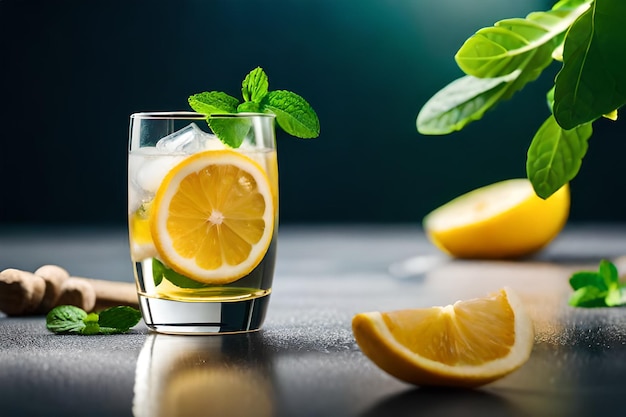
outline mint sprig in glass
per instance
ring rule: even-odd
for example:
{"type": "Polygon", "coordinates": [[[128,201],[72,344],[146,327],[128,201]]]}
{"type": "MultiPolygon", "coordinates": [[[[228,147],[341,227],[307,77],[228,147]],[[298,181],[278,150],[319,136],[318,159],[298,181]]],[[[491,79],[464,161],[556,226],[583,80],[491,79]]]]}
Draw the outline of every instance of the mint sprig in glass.
{"type": "Polygon", "coordinates": [[[320,124],[317,114],[306,100],[297,94],[286,90],[278,90],[270,91],[268,77],[262,68],[258,67],[246,75],[242,83],[242,101],[223,92],[213,91],[197,93],[188,98],[189,104],[193,110],[207,116],[207,121],[211,129],[222,142],[233,148],[239,148],[250,128],[243,119],[212,119],[208,117],[215,114],[252,113],[270,113],[275,115],[278,126],[291,136],[302,138],[314,138],[320,135],[320,124]]]}

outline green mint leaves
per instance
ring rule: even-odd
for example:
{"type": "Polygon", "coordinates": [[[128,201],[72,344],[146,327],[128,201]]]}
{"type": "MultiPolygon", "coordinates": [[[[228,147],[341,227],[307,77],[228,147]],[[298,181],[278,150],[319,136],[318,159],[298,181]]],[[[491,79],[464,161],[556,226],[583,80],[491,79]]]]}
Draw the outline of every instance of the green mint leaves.
{"type": "Polygon", "coordinates": [[[87,317],[87,313],[83,310],[77,307],[71,306],[58,306],[49,312],[46,317],[46,322],[48,330],[57,333],[80,333],[86,326],[83,320],[87,317]]]}
{"type": "Polygon", "coordinates": [[[47,329],[54,333],[65,334],[96,335],[94,334],[114,334],[125,333],[137,324],[141,318],[141,314],[138,310],[131,307],[123,306],[114,307],[106,309],[98,313],[92,313],[88,314],[80,308],[69,305],[64,305],[56,307],[47,314],[46,319],[46,323],[47,329]]]}
{"type": "MultiPolygon", "coordinates": [[[[244,77],[241,90],[243,102],[225,93],[213,91],[194,94],[188,98],[189,104],[194,111],[207,115],[229,114],[246,112],[259,113],[270,113],[275,115],[277,124],[287,133],[298,138],[314,138],[319,136],[320,126],[318,116],[306,100],[295,93],[284,90],[269,91],[269,83],[267,75],[262,68],[257,67],[244,77]]],[[[208,118],[208,124],[219,139],[230,147],[236,148],[241,145],[251,126],[244,119],[208,118]]]]}
{"type": "Polygon", "coordinates": [[[152,259],[152,272],[155,286],[157,286],[165,279],[180,288],[202,288],[209,285],[195,281],[168,268],[155,258],[152,259]]]}
{"type": "Polygon", "coordinates": [[[264,112],[270,112],[275,114],[277,122],[282,129],[291,135],[301,138],[313,138],[318,136],[320,128],[318,118],[316,114],[304,98],[292,92],[284,90],[275,90],[267,93],[260,102],[260,110],[264,112]]]}
{"type": "Polygon", "coordinates": [[[562,60],[562,66],[548,95],[547,111],[551,113],[533,137],[527,156],[527,175],[539,197],[547,198],[576,176],[587,150],[587,142],[592,134],[592,123],[602,117],[615,116],[616,110],[626,104],[626,55],[617,53],[626,49],[626,27],[623,23],[623,17],[626,13],[626,2],[605,0],[560,0],[549,10],[530,13],[524,18],[503,19],[490,27],[483,28],[467,39],[455,55],[456,62],[465,75],[442,89],[424,104],[417,117],[416,123],[418,132],[427,135],[445,135],[462,129],[469,123],[481,119],[486,112],[511,97],[529,83],[537,79],[550,64],[562,60]]]}
{"type": "Polygon", "coordinates": [[[569,281],[574,292],[569,299],[569,305],[576,307],[607,307],[620,306],[626,304],[626,284],[620,283],[617,269],[614,264],[606,260],[601,260],[599,267],[598,272],[588,271],[582,271],[573,274],[569,281]]]}
{"type": "Polygon", "coordinates": [[[190,105],[196,112],[208,115],[212,114],[235,113],[239,102],[236,98],[232,97],[225,93],[213,91],[211,92],[203,92],[189,97],[188,101],[190,105]]]}
{"type": "Polygon", "coordinates": [[[257,68],[251,71],[244,79],[242,83],[242,95],[245,102],[260,103],[264,96],[268,93],[269,83],[268,78],[264,71],[259,66],[257,68]]]}

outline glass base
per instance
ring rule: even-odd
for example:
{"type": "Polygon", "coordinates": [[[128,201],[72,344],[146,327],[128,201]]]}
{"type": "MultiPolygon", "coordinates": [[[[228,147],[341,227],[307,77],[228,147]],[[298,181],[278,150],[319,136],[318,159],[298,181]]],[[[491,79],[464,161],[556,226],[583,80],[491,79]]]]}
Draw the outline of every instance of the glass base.
{"type": "Polygon", "coordinates": [[[238,333],[258,330],[263,323],[269,302],[269,294],[256,298],[235,301],[221,302],[185,302],[149,297],[139,294],[140,305],[145,323],[150,329],[160,333],[173,334],[215,334],[238,333]]]}

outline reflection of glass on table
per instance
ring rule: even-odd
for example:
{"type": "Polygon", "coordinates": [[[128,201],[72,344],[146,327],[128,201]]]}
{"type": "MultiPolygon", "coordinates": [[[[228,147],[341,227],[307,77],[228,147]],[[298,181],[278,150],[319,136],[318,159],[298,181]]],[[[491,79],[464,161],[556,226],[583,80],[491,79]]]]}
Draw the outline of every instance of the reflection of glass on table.
{"type": "Polygon", "coordinates": [[[261,342],[257,334],[189,337],[173,335],[150,334],[147,339],[138,358],[134,388],[133,413],[134,417],[176,417],[206,415],[243,417],[254,416],[261,417],[274,415],[274,391],[269,358],[263,357],[261,342]]]}

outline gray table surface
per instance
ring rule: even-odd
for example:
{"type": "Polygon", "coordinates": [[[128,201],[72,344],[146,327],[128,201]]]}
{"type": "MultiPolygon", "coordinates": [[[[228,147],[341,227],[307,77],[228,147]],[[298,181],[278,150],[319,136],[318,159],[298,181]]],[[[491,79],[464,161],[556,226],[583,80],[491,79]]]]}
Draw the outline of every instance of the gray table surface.
{"type": "MultiPolygon", "coordinates": [[[[569,274],[578,269],[594,269],[601,258],[614,259],[621,268],[626,250],[626,225],[592,225],[570,226],[544,251],[529,260],[489,262],[450,260],[436,251],[426,240],[418,225],[379,226],[375,225],[282,227],[279,236],[279,251],[273,294],[264,328],[252,334],[221,336],[172,336],[151,334],[141,322],[130,334],[110,336],[59,336],[46,331],[44,317],[0,317],[0,417],[21,416],[363,416],[623,416],[626,391],[626,309],[575,309],[567,306],[569,274]],[[476,390],[427,389],[410,386],[384,373],[360,352],[351,333],[351,317],[358,312],[444,305],[465,298],[484,295],[507,284],[519,292],[535,323],[536,341],[530,360],[517,372],[476,390]]],[[[126,237],[124,230],[13,229],[0,231],[0,268],[13,267],[33,271],[42,264],[53,263],[63,266],[73,275],[133,282],[126,237]]]]}

